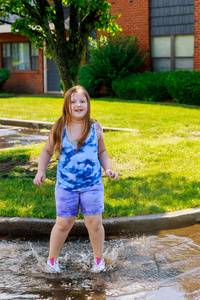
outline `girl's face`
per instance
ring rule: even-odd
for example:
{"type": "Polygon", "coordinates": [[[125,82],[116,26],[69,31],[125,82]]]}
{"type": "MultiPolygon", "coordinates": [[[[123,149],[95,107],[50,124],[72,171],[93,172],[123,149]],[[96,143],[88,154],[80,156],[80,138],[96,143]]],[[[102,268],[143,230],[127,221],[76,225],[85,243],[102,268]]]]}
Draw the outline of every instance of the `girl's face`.
{"type": "Polygon", "coordinates": [[[72,120],[82,120],[86,114],[88,109],[88,105],[86,97],[81,93],[79,92],[75,92],[77,93],[73,93],[71,97],[70,109],[71,117],[72,120]]]}

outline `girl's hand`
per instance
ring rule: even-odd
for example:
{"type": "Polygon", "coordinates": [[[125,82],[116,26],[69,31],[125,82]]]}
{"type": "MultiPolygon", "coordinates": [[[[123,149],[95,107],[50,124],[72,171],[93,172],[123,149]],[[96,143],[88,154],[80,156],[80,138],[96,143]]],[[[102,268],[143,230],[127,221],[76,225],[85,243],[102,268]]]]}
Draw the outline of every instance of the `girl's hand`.
{"type": "Polygon", "coordinates": [[[107,169],[105,172],[106,176],[111,177],[109,178],[114,178],[114,180],[117,180],[118,178],[118,174],[114,171],[111,169],[107,169]]]}
{"type": "Polygon", "coordinates": [[[46,179],[46,175],[45,172],[41,171],[42,172],[38,172],[35,177],[33,181],[35,185],[40,186],[41,186],[43,181],[46,179]]]}

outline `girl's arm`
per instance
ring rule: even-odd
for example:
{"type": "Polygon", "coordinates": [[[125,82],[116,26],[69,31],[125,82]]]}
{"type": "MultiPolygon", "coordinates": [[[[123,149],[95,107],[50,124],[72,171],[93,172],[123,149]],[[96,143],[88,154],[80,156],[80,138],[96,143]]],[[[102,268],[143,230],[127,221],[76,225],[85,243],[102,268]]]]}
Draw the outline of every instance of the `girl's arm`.
{"type": "Polygon", "coordinates": [[[54,150],[52,134],[50,132],[50,134],[47,141],[42,150],[39,158],[38,169],[38,171],[33,181],[35,185],[40,186],[41,186],[43,181],[46,179],[46,175],[45,173],[47,166],[49,163],[53,154],[54,150]]]}
{"type": "Polygon", "coordinates": [[[98,126],[97,130],[98,146],[98,155],[100,162],[102,166],[105,171],[105,174],[109,177],[113,178],[116,180],[118,179],[118,175],[114,170],[113,172],[112,168],[108,154],[105,146],[103,134],[103,129],[101,125],[97,121],[97,126],[98,126]]]}

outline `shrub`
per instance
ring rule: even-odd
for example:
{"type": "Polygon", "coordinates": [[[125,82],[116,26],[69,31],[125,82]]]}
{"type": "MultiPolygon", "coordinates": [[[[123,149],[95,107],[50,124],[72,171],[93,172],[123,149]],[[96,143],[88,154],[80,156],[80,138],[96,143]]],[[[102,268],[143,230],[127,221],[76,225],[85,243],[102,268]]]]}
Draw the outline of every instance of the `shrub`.
{"type": "Polygon", "coordinates": [[[120,80],[112,81],[112,87],[117,96],[124,99],[156,101],[160,101],[162,100],[169,99],[170,97],[165,84],[166,79],[170,72],[158,72],[160,73],[155,72],[153,73],[149,72],[140,73],[131,75],[120,80]]]}
{"type": "Polygon", "coordinates": [[[3,88],[3,86],[8,78],[10,77],[10,71],[7,69],[0,69],[0,92],[3,88]]]}
{"type": "Polygon", "coordinates": [[[180,104],[181,103],[196,105],[200,105],[200,71],[192,71],[194,72],[189,71],[177,70],[179,71],[170,72],[168,77],[166,79],[166,86],[168,91],[172,98],[177,100],[180,104]]]}
{"type": "Polygon", "coordinates": [[[81,66],[79,74],[80,85],[84,87],[88,92],[90,96],[94,97],[98,97],[99,95],[100,83],[95,82],[95,77],[93,75],[92,71],[88,65],[85,65],[81,66]]]}
{"type": "Polygon", "coordinates": [[[89,79],[88,86],[92,89],[91,85],[95,85],[95,92],[99,90],[100,86],[104,85],[108,92],[111,88],[112,81],[118,79],[123,78],[138,71],[141,65],[144,63],[145,55],[141,54],[141,49],[138,42],[136,37],[128,36],[117,35],[115,36],[102,37],[98,40],[91,42],[88,48],[88,58],[86,62],[88,64],[87,71],[89,74],[87,75],[89,79]]]}

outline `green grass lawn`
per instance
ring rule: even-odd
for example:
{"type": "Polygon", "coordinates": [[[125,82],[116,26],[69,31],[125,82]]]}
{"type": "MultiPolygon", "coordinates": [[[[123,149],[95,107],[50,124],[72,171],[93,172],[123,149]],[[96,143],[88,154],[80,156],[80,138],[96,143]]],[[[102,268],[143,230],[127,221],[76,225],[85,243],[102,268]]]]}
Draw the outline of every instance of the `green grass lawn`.
{"type": "MultiPolygon", "coordinates": [[[[137,132],[108,132],[104,134],[107,148],[114,168],[120,174],[117,182],[103,176],[105,187],[105,208],[104,217],[141,215],[146,214],[171,211],[195,207],[200,205],[200,184],[199,180],[200,160],[200,134],[200,111],[198,107],[175,104],[151,103],[105,99],[91,100],[92,117],[100,121],[103,126],[129,128],[137,129],[137,132]]],[[[47,172],[47,179],[41,188],[34,186],[32,182],[36,169],[34,161],[38,157],[43,144],[28,146],[10,150],[0,151],[0,216],[42,217],[55,218],[54,191],[56,167],[56,159],[54,158],[47,172]]],[[[63,98],[32,97],[18,98],[0,99],[0,117],[14,118],[47,121],[54,121],[60,116],[63,98]]],[[[83,217],[79,213],[79,218],[83,217]]]]}
{"type": "MultiPolygon", "coordinates": [[[[176,104],[145,102],[140,102],[116,99],[102,98],[102,99],[91,100],[91,117],[101,122],[103,126],[114,127],[131,128],[140,130],[140,133],[144,132],[144,136],[148,135],[156,137],[158,135],[163,135],[167,137],[172,136],[185,136],[189,133],[200,130],[200,107],[191,106],[176,104]]],[[[46,121],[53,122],[60,116],[62,111],[63,97],[30,96],[27,97],[0,98],[0,117],[7,118],[11,118],[29,120],[46,121]]]]}

